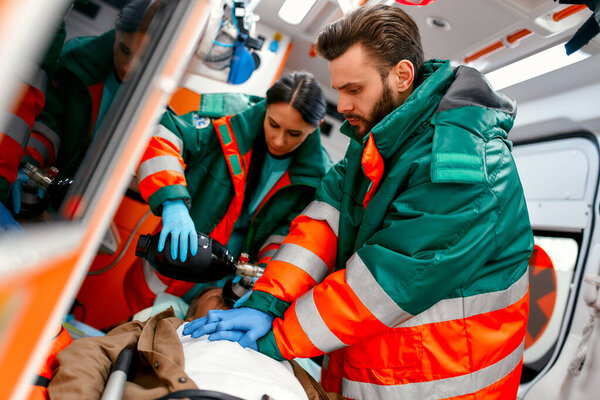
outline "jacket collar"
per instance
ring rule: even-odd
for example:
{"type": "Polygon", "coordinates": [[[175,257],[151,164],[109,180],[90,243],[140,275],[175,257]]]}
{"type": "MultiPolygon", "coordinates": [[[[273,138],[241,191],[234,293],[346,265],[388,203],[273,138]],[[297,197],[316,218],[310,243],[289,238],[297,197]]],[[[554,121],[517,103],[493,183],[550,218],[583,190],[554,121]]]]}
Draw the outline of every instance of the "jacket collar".
{"type": "Polygon", "coordinates": [[[370,135],[372,135],[381,156],[385,159],[393,156],[411,135],[418,126],[429,119],[455,76],[448,60],[428,60],[424,66],[424,80],[413,92],[404,103],[389,114],[372,129],[365,137],[361,138],[356,134],[356,129],[346,121],[342,125],[341,132],[365,146],[370,135]]]}
{"type": "MultiPolygon", "coordinates": [[[[332,164],[331,159],[321,146],[320,133],[320,129],[317,128],[295,151],[289,169],[289,175],[292,184],[305,184],[313,187],[317,187],[322,177],[332,164]]],[[[230,121],[232,128],[236,133],[245,132],[244,139],[238,138],[238,146],[241,154],[246,154],[251,148],[255,140],[260,134],[264,134],[263,124],[266,113],[266,101],[264,100],[256,104],[246,110],[232,116],[230,121]]]]}
{"type": "Polygon", "coordinates": [[[108,75],[114,68],[114,59],[113,48],[115,37],[114,29],[96,37],[81,37],[75,38],[66,43],[60,57],[60,61],[62,65],[76,75],[83,83],[87,87],[104,81],[108,75]]]}

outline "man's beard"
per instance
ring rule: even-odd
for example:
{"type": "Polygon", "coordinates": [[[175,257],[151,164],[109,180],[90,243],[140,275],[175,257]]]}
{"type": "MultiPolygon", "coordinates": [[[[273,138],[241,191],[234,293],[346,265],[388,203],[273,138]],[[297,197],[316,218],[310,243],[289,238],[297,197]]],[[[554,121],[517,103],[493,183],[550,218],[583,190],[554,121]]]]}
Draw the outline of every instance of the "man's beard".
{"type": "Polygon", "coordinates": [[[363,121],[365,124],[365,128],[360,130],[357,129],[357,133],[360,137],[364,137],[376,125],[399,106],[400,106],[401,102],[395,100],[392,91],[386,81],[383,86],[383,90],[382,94],[373,107],[369,119],[353,114],[344,114],[345,119],[357,119],[363,121]]]}

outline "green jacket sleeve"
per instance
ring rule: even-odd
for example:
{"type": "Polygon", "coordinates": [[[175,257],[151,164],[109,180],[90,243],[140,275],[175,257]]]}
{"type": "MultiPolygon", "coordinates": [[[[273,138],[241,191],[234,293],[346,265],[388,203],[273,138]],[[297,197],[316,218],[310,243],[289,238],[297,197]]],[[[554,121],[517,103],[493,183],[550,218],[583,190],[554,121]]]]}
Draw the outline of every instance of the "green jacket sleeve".
{"type": "Polygon", "coordinates": [[[60,71],[50,79],[46,90],[44,107],[41,113],[35,122],[32,131],[45,139],[45,143],[40,142],[33,134],[29,139],[28,144],[28,150],[22,162],[28,162],[38,167],[44,168],[55,164],[60,152],[61,143],[64,139],[64,127],[66,115],[66,109],[69,103],[69,99],[76,97],[72,94],[78,90],[65,71],[60,71]],[[32,153],[29,149],[34,149],[38,150],[38,154],[32,153]],[[38,158],[41,153],[42,159],[38,158]]]}
{"type": "MultiPolygon", "coordinates": [[[[345,174],[346,162],[343,160],[332,167],[324,177],[317,191],[315,199],[318,202],[322,202],[328,204],[333,210],[339,210],[342,194],[341,187],[345,174]]],[[[277,317],[282,317],[290,304],[289,302],[282,300],[263,290],[255,290],[243,306],[254,308],[277,317]]],[[[268,287],[279,285],[279,282],[274,282],[269,280],[268,273],[257,281],[263,283],[268,287]]]]}
{"type": "Polygon", "coordinates": [[[162,117],[160,123],[156,126],[138,169],[138,177],[140,193],[149,203],[151,208],[156,215],[160,215],[163,202],[168,200],[183,199],[189,207],[191,198],[187,188],[187,184],[184,166],[202,158],[207,148],[206,143],[214,131],[212,121],[201,128],[196,128],[197,113],[189,113],[182,116],[178,116],[168,110],[162,117]]]}
{"type": "MultiPolygon", "coordinates": [[[[524,199],[513,167],[499,164],[488,166],[490,181],[482,184],[436,183],[426,181],[400,192],[393,202],[381,227],[346,261],[346,268],[332,273],[313,289],[312,296],[318,310],[326,310],[325,322],[339,342],[325,343],[317,348],[328,353],[344,346],[352,345],[379,334],[387,327],[394,327],[446,299],[460,298],[507,289],[525,274],[531,249],[531,231],[525,211],[524,199]]],[[[287,351],[285,358],[308,356],[295,346],[295,338],[298,333],[289,309],[286,313],[283,321],[275,326],[272,336],[264,336],[261,344],[264,349],[273,349],[275,337],[287,351]]],[[[306,321],[313,317],[310,310],[297,306],[304,296],[294,302],[297,318],[306,321]]]]}

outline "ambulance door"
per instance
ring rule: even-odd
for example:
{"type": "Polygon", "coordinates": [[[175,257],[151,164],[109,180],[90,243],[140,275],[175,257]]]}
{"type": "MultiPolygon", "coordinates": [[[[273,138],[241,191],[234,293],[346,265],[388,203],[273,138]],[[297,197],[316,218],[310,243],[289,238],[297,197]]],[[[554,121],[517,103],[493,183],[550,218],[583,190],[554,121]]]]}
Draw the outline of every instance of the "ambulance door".
{"type": "MultiPolygon", "coordinates": [[[[158,120],[175,88],[179,85],[183,72],[204,32],[208,15],[208,1],[180,0],[163,1],[148,31],[136,72],[121,87],[96,133],[82,162],[73,178],[74,182],[58,209],[45,213],[43,217],[22,225],[22,229],[0,231],[0,399],[21,399],[27,395],[52,337],[57,331],[60,321],[71,305],[92,258],[96,252],[148,140],[151,129],[158,120]]],[[[105,293],[105,306],[110,307],[111,293],[105,293]]]]}
{"type": "MultiPolygon", "coordinates": [[[[579,344],[588,313],[582,297],[585,275],[598,272],[599,245],[595,221],[598,215],[597,191],[598,187],[599,155],[597,138],[589,132],[574,132],[540,141],[516,145],[513,152],[523,186],[535,241],[535,247],[529,263],[530,293],[530,311],[525,342],[525,349],[519,399],[590,399],[583,394],[583,386],[579,397],[568,387],[574,378],[566,371],[573,360],[579,344]]],[[[582,381],[597,387],[590,393],[597,393],[600,388],[598,380],[593,383],[584,377],[582,381]]]]}

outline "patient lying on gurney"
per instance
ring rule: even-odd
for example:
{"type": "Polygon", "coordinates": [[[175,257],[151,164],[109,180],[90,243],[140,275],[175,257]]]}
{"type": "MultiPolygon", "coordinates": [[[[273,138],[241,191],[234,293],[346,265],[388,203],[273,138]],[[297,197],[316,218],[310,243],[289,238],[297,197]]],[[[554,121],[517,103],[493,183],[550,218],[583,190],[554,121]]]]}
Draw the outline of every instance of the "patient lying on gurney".
{"type": "MultiPolygon", "coordinates": [[[[157,399],[170,393],[192,390],[217,393],[218,399],[321,399],[342,399],[338,395],[325,393],[315,380],[293,361],[281,363],[250,349],[244,349],[236,343],[227,341],[208,341],[207,336],[196,339],[182,335],[184,321],[174,316],[172,308],[151,317],[147,322],[134,321],[118,326],[102,337],[78,339],[57,355],[58,366],[48,388],[50,399],[91,399],[100,397],[117,356],[125,348],[135,349],[135,365],[123,392],[123,399],[157,399]]],[[[189,321],[205,316],[209,309],[228,309],[221,298],[221,288],[210,288],[199,293],[190,304],[186,318],[189,321]]]]}

